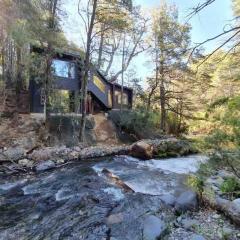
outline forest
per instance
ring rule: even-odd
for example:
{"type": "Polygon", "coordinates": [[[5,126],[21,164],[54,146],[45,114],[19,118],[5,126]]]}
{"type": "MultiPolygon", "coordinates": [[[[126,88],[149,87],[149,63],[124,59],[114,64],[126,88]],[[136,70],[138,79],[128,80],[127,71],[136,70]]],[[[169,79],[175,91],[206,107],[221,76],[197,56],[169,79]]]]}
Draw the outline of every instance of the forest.
{"type": "Polygon", "coordinates": [[[219,26],[221,31],[196,41],[192,36],[197,25],[192,23],[222,0],[194,0],[183,14],[178,1],[162,0],[147,9],[140,0],[0,0],[0,200],[0,212],[4,221],[0,225],[0,239],[105,239],[110,240],[177,239],[239,239],[240,209],[240,66],[240,0],[230,0],[232,19],[225,19],[225,25],[219,26]],[[24,196],[31,196],[44,208],[37,219],[35,232],[27,227],[33,214],[17,188],[24,190],[24,196]],[[84,200],[71,200],[75,190],[84,194],[84,200]],[[159,185],[169,186],[170,177],[174,188],[174,195],[168,188],[159,190],[159,185]],[[94,180],[93,175],[88,176],[90,180],[86,180],[90,168],[95,171],[100,180],[94,180]],[[57,196],[52,208],[47,204],[53,193],[57,196]],[[124,200],[113,199],[117,190],[124,196],[124,200]],[[171,207],[171,217],[164,206],[163,202],[171,207]],[[61,206],[65,221],[61,222],[59,212],[61,206]],[[31,189],[37,186],[34,193],[25,193],[27,189],[31,189]],[[56,189],[52,185],[48,177],[54,178],[56,189]],[[19,208],[28,216],[24,221],[19,208]],[[125,212],[131,212],[129,219],[125,219],[125,212]],[[205,216],[213,226],[212,233],[207,221],[205,216]],[[150,212],[154,213],[147,218],[141,218],[150,212]],[[112,196],[111,202],[106,198],[107,193],[112,196]],[[136,203],[133,211],[130,206],[132,202],[136,203]],[[162,222],[162,215],[170,216],[162,222]],[[181,184],[192,190],[185,191],[181,184]],[[75,208],[81,215],[75,216],[75,208]],[[112,186],[117,189],[109,193],[112,186]],[[161,210],[154,207],[161,204],[161,210]],[[140,162],[135,164],[133,157],[140,162]],[[125,175],[119,172],[126,169],[125,175]],[[68,190],[62,187],[69,184],[68,190]],[[104,206],[107,211],[98,209],[104,206]],[[174,199],[172,204],[169,195],[174,199]],[[50,209],[54,216],[50,216],[50,209]],[[86,185],[90,190],[85,190],[86,185]]]}

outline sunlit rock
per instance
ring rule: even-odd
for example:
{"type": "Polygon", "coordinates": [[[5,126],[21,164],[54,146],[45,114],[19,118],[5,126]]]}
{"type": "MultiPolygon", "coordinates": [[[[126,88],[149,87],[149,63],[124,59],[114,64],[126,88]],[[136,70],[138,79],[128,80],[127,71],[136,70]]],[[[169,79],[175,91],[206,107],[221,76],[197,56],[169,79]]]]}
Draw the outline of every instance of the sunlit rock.
{"type": "Polygon", "coordinates": [[[150,159],[153,157],[153,149],[152,145],[149,144],[144,142],[145,141],[140,141],[142,142],[138,142],[132,145],[131,151],[131,155],[134,157],[138,157],[137,158],[145,160],[150,159]]]}
{"type": "Polygon", "coordinates": [[[49,161],[42,162],[36,166],[35,170],[37,171],[35,172],[41,172],[49,170],[54,168],[55,167],[55,163],[53,161],[49,160],[49,161]]]}

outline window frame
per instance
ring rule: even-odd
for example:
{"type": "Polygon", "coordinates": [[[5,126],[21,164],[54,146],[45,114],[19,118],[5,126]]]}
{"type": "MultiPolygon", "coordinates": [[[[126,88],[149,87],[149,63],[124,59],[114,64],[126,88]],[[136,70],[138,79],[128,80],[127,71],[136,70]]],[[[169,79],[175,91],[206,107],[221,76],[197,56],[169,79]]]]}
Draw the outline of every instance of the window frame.
{"type": "Polygon", "coordinates": [[[76,65],[75,61],[62,59],[55,58],[52,62],[52,73],[54,77],[60,78],[71,79],[71,80],[76,79],[77,72],[76,69],[76,65]],[[64,63],[64,68],[67,67],[67,72],[65,69],[62,75],[61,73],[61,69],[59,72],[56,68],[57,65],[54,65],[54,62],[57,62],[64,63]],[[73,76],[69,75],[73,73],[73,76]],[[67,76],[64,74],[67,73],[67,76]]]}

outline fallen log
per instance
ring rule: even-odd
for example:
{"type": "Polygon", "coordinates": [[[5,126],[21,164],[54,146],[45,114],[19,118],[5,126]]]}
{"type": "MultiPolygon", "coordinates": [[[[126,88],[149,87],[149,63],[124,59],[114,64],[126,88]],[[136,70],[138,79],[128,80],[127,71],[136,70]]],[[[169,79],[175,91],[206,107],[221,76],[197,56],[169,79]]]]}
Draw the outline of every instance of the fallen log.
{"type": "Polygon", "coordinates": [[[136,192],[125,183],[117,176],[112,173],[112,172],[105,168],[102,171],[102,172],[106,177],[110,178],[113,182],[115,184],[125,191],[125,192],[129,192],[133,193],[136,192]]]}

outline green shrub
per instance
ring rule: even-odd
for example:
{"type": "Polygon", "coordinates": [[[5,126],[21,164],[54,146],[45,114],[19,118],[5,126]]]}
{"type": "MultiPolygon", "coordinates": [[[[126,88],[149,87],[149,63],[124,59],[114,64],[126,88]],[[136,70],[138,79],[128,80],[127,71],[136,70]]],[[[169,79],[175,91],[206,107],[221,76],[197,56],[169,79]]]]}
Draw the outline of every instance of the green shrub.
{"type": "Polygon", "coordinates": [[[112,110],[114,111],[110,111],[109,116],[110,118],[120,130],[126,132],[127,134],[134,135],[137,139],[150,138],[161,136],[161,132],[159,131],[158,122],[159,117],[158,113],[154,112],[148,112],[143,110],[135,111],[125,110],[121,112],[116,110],[112,110]]]}
{"type": "Polygon", "coordinates": [[[204,182],[203,178],[197,176],[191,175],[190,175],[187,180],[187,185],[194,189],[197,192],[201,195],[204,189],[204,182]]]}
{"type": "MultiPolygon", "coordinates": [[[[223,99],[216,104],[219,105],[224,105],[224,108],[222,108],[218,117],[216,121],[218,122],[218,126],[205,140],[209,147],[213,150],[214,154],[211,155],[210,159],[209,164],[212,169],[226,169],[230,171],[240,180],[240,96],[235,96],[237,97],[227,99],[223,99]]],[[[213,109],[216,107],[215,105],[213,109]]]]}
{"type": "Polygon", "coordinates": [[[167,123],[168,133],[170,134],[177,135],[177,136],[181,134],[186,134],[188,131],[188,127],[186,123],[184,122],[180,122],[178,116],[174,113],[170,113],[172,112],[168,113],[167,119],[167,123]]]}
{"type": "Polygon", "coordinates": [[[200,136],[200,137],[199,136],[192,138],[188,139],[192,145],[192,148],[195,149],[196,152],[200,152],[205,153],[209,150],[209,146],[206,143],[205,138],[200,136]]]}
{"type": "Polygon", "coordinates": [[[238,180],[234,177],[227,177],[229,178],[225,179],[220,188],[223,193],[230,193],[239,192],[240,195],[240,184],[239,180],[238,180]]]}
{"type": "MultiPolygon", "coordinates": [[[[112,121],[123,131],[129,134],[135,135],[137,139],[161,137],[162,134],[160,130],[160,115],[159,111],[148,111],[142,108],[135,110],[125,110],[121,112],[117,110],[110,111],[109,115],[112,121]]],[[[168,134],[178,135],[181,133],[187,133],[187,126],[184,124],[179,124],[177,117],[173,114],[168,113],[167,122],[167,130],[168,134]]]]}
{"type": "Polygon", "coordinates": [[[230,151],[224,150],[226,151],[222,151],[214,152],[210,157],[208,163],[209,168],[214,170],[225,169],[231,172],[235,175],[236,178],[240,179],[240,150],[230,151]]]}

